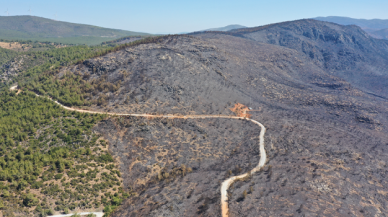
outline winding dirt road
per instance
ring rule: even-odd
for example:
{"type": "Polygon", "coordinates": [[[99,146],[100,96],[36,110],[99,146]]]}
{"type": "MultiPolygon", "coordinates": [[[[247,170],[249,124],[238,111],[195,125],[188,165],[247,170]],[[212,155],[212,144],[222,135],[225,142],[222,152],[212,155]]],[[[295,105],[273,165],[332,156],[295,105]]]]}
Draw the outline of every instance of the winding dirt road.
{"type": "MultiPolygon", "coordinates": [[[[92,111],[80,109],[73,108],[65,106],[58,102],[53,100],[53,99],[46,97],[57,104],[63,108],[70,111],[75,111],[84,113],[99,114],[103,114],[117,116],[126,116],[141,117],[164,118],[169,118],[192,119],[198,119],[215,118],[236,119],[243,120],[247,120],[252,122],[257,125],[259,125],[261,129],[259,138],[260,140],[259,144],[260,152],[260,160],[258,165],[250,171],[244,174],[238,176],[234,176],[229,178],[222,183],[221,188],[221,202],[222,216],[226,217],[229,215],[228,200],[228,193],[227,191],[231,184],[236,181],[244,178],[260,170],[265,164],[267,157],[264,145],[264,136],[267,129],[259,122],[250,118],[234,116],[218,115],[184,115],[180,116],[176,115],[161,115],[139,114],[128,114],[120,113],[104,112],[92,111]]],[[[37,94],[36,94],[38,97],[43,97],[37,94]]],[[[16,90],[16,86],[15,88],[12,90],[16,90]]]]}
{"type": "Polygon", "coordinates": [[[223,182],[221,186],[221,201],[222,215],[223,217],[227,217],[229,215],[228,200],[228,196],[227,191],[231,184],[236,181],[240,179],[242,179],[260,170],[265,164],[267,156],[266,153],[264,145],[264,137],[266,129],[261,123],[255,120],[250,119],[246,119],[260,126],[261,127],[260,136],[259,135],[260,140],[259,144],[260,150],[260,160],[258,165],[250,171],[244,174],[237,176],[231,177],[223,182]]]}

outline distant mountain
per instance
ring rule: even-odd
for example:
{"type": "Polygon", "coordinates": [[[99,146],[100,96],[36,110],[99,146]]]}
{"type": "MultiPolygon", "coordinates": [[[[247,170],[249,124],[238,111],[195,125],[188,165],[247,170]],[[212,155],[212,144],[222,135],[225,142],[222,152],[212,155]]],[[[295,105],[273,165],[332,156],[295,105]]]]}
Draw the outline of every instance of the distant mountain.
{"type": "Polygon", "coordinates": [[[78,24],[53,20],[45,18],[32,16],[0,16],[0,39],[10,39],[46,41],[50,41],[64,43],[87,44],[98,44],[102,42],[107,41],[126,36],[141,35],[148,35],[150,34],[114,29],[104,28],[90,25],[78,24]]]}
{"type": "Polygon", "coordinates": [[[385,90],[388,85],[388,75],[386,70],[388,67],[388,41],[374,39],[359,27],[354,25],[343,26],[336,24],[309,19],[268,25],[258,27],[234,30],[224,33],[236,35],[263,43],[272,44],[289,48],[305,54],[317,65],[339,77],[349,82],[354,86],[370,93],[388,98],[388,94],[385,90]]]}
{"type": "Polygon", "coordinates": [[[326,17],[317,17],[312,19],[329,22],[331,22],[343,25],[356,25],[360,27],[365,31],[369,33],[372,36],[376,38],[384,39],[388,39],[388,20],[378,19],[357,19],[346,17],[333,16],[330,16],[326,17]]]}
{"type": "Polygon", "coordinates": [[[378,30],[377,31],[371,32],[369,34],[376,38],[384,39],[388,39],[388,28],[384,29],[378,30]]]}
{"type": "Polygon", "coordinates": [[[337,23],[343,25],[357,25],[364,29],[371,29],[378,30],[388,28],[388,20],[378,19],[370,19],[372,20],[364,19],[357,19],[346,17],[333,16],[330,16],[326,17],[317,17],[312,19],[323,21],[337,23]]]}
{"type": "Polygon", "coordinates": [[[207,29],[205,30],[201,30],[204,31],[228,31],[236,29],[244,28],[248,28],[245,26],[240,25],[236,24],[232,24],[234,25],[229,25],[224,27],[214,28],[207,29]]]}

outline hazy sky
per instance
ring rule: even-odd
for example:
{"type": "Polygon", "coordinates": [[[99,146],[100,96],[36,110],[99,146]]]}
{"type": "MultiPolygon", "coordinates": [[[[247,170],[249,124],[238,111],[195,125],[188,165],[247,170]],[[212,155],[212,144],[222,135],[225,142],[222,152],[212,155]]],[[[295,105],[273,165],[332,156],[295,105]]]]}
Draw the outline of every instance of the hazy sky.
{"type": "Polygon", "coordinates": [[[0,0],[1,16],[6,16],[7,8],[10,15],[28,15],[30,6],[32,15],[55,19],[55,13],[58,20],[70,22],[87,24],[134,31],[154,33],[174,33],[195,31],[209,28],[225,26],[231,24],[240,24],[250,27],[290,20],[323,16],[345,16],[354,18],[377,19],[388,19],[388,0],[265,0],[236,0],[232,1],[228,0],[163,0],[159,1],[153,0],[113,0],[109,1],[93,0],[64,0],[60,1],[54,0],[0,0]]]}

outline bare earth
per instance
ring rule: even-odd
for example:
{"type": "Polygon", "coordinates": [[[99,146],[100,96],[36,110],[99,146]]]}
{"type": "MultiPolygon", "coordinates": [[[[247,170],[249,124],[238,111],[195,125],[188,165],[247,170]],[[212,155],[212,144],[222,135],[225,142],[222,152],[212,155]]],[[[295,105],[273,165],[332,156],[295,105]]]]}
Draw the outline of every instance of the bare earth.
{"type": "Polygon", "coordinates": [[[6,42],[0,42],[0,47],[7,49],[18,51],[26,51],[30,48],[29,46],[25,46],[23,50],[23,45],[19,44],[21,43],[15,42],[10,42],[12,43],[6,42]]]}
{"type": "MultiPolygon", "coordinates": [[[[230,119],[247,120],[253,122],[261,127],[260,138],[260,153],[261,157],[258,165],[250,171],[241,175],[231,177],[226,180],[222,183],[221,192],[221,202],[222,216],[225,217],[229,216],[228,199],[227,191],[231,184],[236,181],[244,178],[249,176],[258,171],[264,166],[267,158],[265,150],[264,141],[264,137],[266,129],[261,123],[255,120],[249,119],[251,118],[233,116],[217,115],[185,115],[181,116],[175,115],[161,115],[139,114],[132,114],[118,113],[104,112],[84,110],[80,109],[72,108],[65,106],[60,103],[49,98],[51,100],[66,110],[75,111],[83,113],[100,114],[105,114],[115,116],[131,116],[135,117],[158,118],[170,118],[175,119],[173,118],[186,119],[196,119],[217,118],[230,119]]],[[[55,217],[71,216],[71,214],[66,215],[56,215],[55,217]]],[[[16,90],[18,86],[14,86],[9,89],[12,90],[16,90]]],[[[37,96],[42,97],[37,94],[37,96]]]]}

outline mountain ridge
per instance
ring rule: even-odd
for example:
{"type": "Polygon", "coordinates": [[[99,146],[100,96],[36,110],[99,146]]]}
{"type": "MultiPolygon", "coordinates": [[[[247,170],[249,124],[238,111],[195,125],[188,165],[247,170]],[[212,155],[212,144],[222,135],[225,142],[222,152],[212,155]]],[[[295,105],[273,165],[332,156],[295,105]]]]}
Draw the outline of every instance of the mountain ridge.
{"type": "MultiPolygon", "coordinates": [[[[106,213],[114,216],[220,216],[221,183],[231,177],[246,173],[260,162],[260,127],[247,120],[233,121],[226,119],[184,119],[185,116],[204,115],[216,117],[245,115],[263,124],[266,128],[264,148],[267,153],[267,164],[259,171],[235,182],[228,190],[229,216],[297,216],[375,216],[388,211],[386,190],[388,186],[386,177],[388,142],[388,105],[386,85],[388,42],[371,37],[358,26],[343,26],[338,24],[306,19],[226,32],[218,31],[199,32],[186,35],[170,35],[143,39],[107,52],[102,51],[76,61],[57,63],[57,68],[45,67],[19,77],[19,95],[14,92],[2,97],[7,100],[22,97],[31,97],[30,102],[36,101],[34,92],[73,108],[110,114],[119,113],[132,113],[136,117],[102,116],[91,123],[90,117],[68,111],[69,119],[78,118],[79,127],[84,126],[100,138],[95,147],[76,156],[80,159],[116,162],[110,166],[88,163],[93,171],[100,172],[104,183],[91,187],[88,182],[69,191],[65,186],[77,184],[78,177],[65,178],[51,201],[57,211],[78,207],[83,208],[93,205],[75,196],[73,190],[88,197],[97,192],[102,194],[92,204],[96,207],[104,203],[106,213]],[[116,193],[105,193],[100,186],[111,187],[116,193]],[[153,117],[139,117],[135,114],[149,114],[153,117]],[[104,182],[117,178],[113,184],[104,182]],[[112,170],[104,173],[100,169],[104,168],[112,170]]],[[[52,131],[50,118],[47,114],[47,132],[66,132],[59,135],[69,144],[78,144],[71,135],[82,137],[81,130],[70,129],[75,120],[53,125],[59,129],[52,131]]],[[[19,131],[10,119],[7,130],[17,136],[3,140],[9,144],[18,145],[19,131]]],[[[19,183],[29,188],[29,183],[4,181],[12,196],[20,193],[19,183]]],[[[2,161],[12,162],[30,158],[18,155],[8,155],[13,149],[1,148],[8,156],[2,161]]],[[[54,140],[49,140],[52,133],[45,133],[39,141],[55,146],[54,140]]],[[[47,194],[51,194],[48,182],[43,180],[36,188],[46,189],[47,194]]],[[[5,201],[7,210],[12,201],[14,207],[23,206],[18,200],[5,201]]],[[[0,111],[22,107],[7,103],[8,107],[0,111]]],[[[52,164],[52,177],[60,171],[52,164]]],[[[34,129],[26,125],[27,130],[40,133],[40,128],[34,129]]],[[[31,209],[38,208],[37,203],[30,203],[31,209]]],[[[47,105],[55,105],[52,101],[46,100],[47,105]]],[[[73,155],[66,155],[66,160],[71,160],[73,155]]],[[[100,174],[92,178],[97,182],[100,174]]],[[[45,114],[43,109],[35,114],[45,114]]],[[[70,151],[79,152],[75,147],[70,151]]],[[[41,208],[48,209],[45,203],[41,208]]]]}
{"type": "Polygon", "coordinates": [[[387,39],[388,37],[388,19],[356,19],[347,17],[333,16],[330,16],[326,17],[316,17],[311,19],[313,19],[322,21],[331,22],[343,25],[355,25],[360,26],[363,30],[367,32],[372,36],[376,38],[383,39],[387,39]]]}
{"type": "MultiPolygon", "coordinates": [[[[382,78],[383,82],[388,76],[385,70],[387,68],[388,44],[386,40],[375,39],[356,25],[343,26],[339,24],[332,23],[310,19],[304,19],[302,20],[290,21],[262,26],[242,29],[233,30],[226,32],[216,32],[220,34],[227,34],[251,39],[261,43],[272,44],[297,50],[313,60],[320,67],[325,70],[330,70],[338,73],[337,75],[350,81],[352,80],[354,85],[364,88],[368,86],[371,92],[376,94],[383,93],[383,97],[388,97],[387,93],[382,92],[384,85],[374,86],[375,82],[380,83],[382,78]],[[379,61],[380,68],[374,67],[375,61],[379,61]]],[[[194,33],[191,35],[202,34],[200,33],[194,33]]]]}
{"type": "MultiPolygon", "coordinates": [[[[280,216],[288,214],[312,216],[320,215],[324,212],[331,216],[349,215],[361,212],[370,216],[386,212],[387,208],[383,201],[384,195],[375,193],[388,187],[383,171],[386,159],[388,101],[366,92],[386,95],[385,82],[386,42],[372,38],[357,26],[346,26],[313,20],[299,20],[246,29],[241,29],[229,32],[207,32],[161,37],[149,43],[132,46],[64,68],[54,74],[59,83],[66,84],[68,73],[83,79],[84,86],[80,87],[86,93],[81,97],[90,102],[90,110],[123,113],[233,115],[231,108],[238,103],[251,107],[250,115],[268,128],[266,136],[269,163],[261,172],[236,183],[230,189],[229,216],[240,216],[243,212],[250,216],[266,216],[270,213],[280,216]],[[369,74],[377,77],[373,82],[364,79],[364,85],[351,79],[369,74]],[[363,72],[365,68],[373,66],[380,68],[363,72]],[[366,180],[367,174],[374,174],[366,180]]],[[[220,183],[231,176],[246,173],[260,160],[257,148],[258,129],[249,123],[235,123],[225,120],[208,121],[125,118],[105,119],[94,128],[110,144],[109,149],[114,157],[120,160],[120,170],[123,175],[124,185],[136,192],[136,196],[126,199],[112,216],[216,216],[220,214],[220,183]],[[238,129],[245,129],[242,133],[236,133],[238,129]]],[[[55,84],[43,87],[36,84],[27,87],[37,90],[48,90],[50,95],[57,96],[55,84]]]]}
{"type": "Polygon", "coordinates": [[[242,25],[236,24],[230,24],[232,25],[228,25],[223,27],[213,28],[202,30],[201,29],[201,33],[203,31],[228,31],[236,29],[244,28],[248,28],[247,27],[242,25]]]}
{"type": "Polygon", "coordinates": [[[142,36],[151,34],[145,33],[128,31],[124,30],[106,28],[90,25],[81,24],[59,21],[40,17],[32,16],[0,16],[0,38],[5,39],[33,40],[46,41],[52,40],[56,42],[72,39],[76,40],[84,38],[84,41],[92,39],[99,43],[110,40],[126,36],[132,36],[137,35],[142,36]]]}

